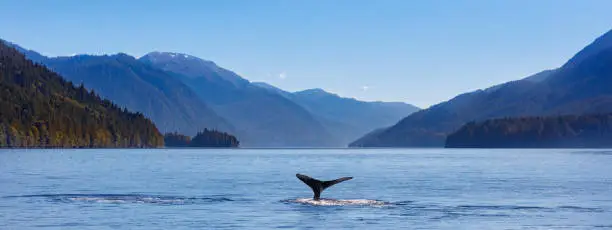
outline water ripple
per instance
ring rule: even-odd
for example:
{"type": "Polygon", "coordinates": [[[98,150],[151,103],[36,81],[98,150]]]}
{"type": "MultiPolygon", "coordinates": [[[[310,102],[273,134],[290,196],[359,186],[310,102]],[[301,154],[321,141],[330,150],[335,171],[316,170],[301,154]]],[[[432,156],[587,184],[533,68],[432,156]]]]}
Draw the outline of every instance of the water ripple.
{"type": "Polygon", "coordinates": [[[173,205],[196,204],[210,203],[227,202],[235,201],[225,197],[197,197],[175,196],[154,195],[144,194],[37,194],[35,195],[7,196],[2,198],[15,198],[44,199],[53,202],[72,203],[76,202],[99,203],[121,204],[125,203],[134,204],[150,204],[173,205]]]}

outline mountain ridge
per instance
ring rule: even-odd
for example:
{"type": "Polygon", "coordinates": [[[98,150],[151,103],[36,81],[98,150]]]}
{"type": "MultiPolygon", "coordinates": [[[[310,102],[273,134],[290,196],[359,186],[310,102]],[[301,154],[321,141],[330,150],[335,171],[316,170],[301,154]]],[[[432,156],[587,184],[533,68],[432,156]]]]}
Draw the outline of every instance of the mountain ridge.
{"type": "MultiPolygon", "coordinates": [[[[580,51],[559,68],[534,74],[523,79],[502,84],[485,89],[462,94],[404,118],[396,124],[378,133],[351,143],[351,147],[412,147],[416,146],[425,147],[443,147],[446,135],[468,122],[511,116],[527,116],[573,114],[587,112],[606,112],[610,110],[603,105],[612,104],[612,101],[608,101],[612,94],[605,86],[610,84],[608,71],[605,67],[610,65],[598,61],[594,56],[611,48],[612,44],[612,31],[609,31],[580,51]],[[590,71],[603,66],[598,72],[590,71]],[[599,104],[593,104],[591,100],[596,100],[599,104]]],[[[607,60],[609,56],[605,55],[597,58],[603,58],[607,60]]]]}
{"type": "Polygon", "coordinates": [[[186,134],[193,135],[205,128],[217,129],[225,131],[233,131],[233,125],[226,121],[209,108],[207,104],[197,98],[196,94],[182,82],[177,80],[172,76],[160,70],[148,67],[133,57],[124,53],[97,55],[84,54],[71,56],[47,57],[34,51],[23,48],[13,43],[9,43],[33,61],[40,63],[61,74],[66,79],[76,84],[84,84],[86,88],[95,90],[103,97],[109,99],[122,106],[142,113],[151,118],[162,132],[170,132],[179,131],[186,134]]]}
{"type": "Polygon", "coordinates": [[[337,136],[342,139],[344,146],[348,145],[354,139],[366,134],[372,130],[384,126],[390,126],[403,117],[421,109],[420,108],[403,102],[379,102],[381,101],[369,102],[361,101],[354,98],[341,97],[340,95],[328,92],[320,88],[309,89],[293,92],[286,91],[266,83],[254,83],[266,89],[290,99],[301,105],[314,115],[337,136]]]}
{"type": "Polygon", "coordinates": [[[270,92],[255,85],[231,71],[215,65],[211,66],[212,62],[198,58],[187,60],[179,53],[158,52],[145,55],[138,60],[142,62],[171,73],[191,88],[203,100],[222,116],[236,126],[243,146],[266,147],[325,147],[340,146],[336,138],[317,120],[305,109],[285,97],[270,92]]]}

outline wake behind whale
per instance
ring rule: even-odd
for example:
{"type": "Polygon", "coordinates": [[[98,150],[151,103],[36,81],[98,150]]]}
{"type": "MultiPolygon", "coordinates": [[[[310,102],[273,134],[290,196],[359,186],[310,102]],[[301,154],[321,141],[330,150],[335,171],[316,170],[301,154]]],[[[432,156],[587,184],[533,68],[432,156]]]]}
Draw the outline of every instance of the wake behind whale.
{"type": "Polygon", "coordinates": [[[284,202],[303,204],[318,206],[345,206],[349,205],[370,206],[380,206],[385,205],[390,203],[376,200],[358,199],[337,199],[321,199],[320,196],[322,191],[336,184],[349,180],[353,179],[353,177],[344,177],[333,180],[327,181],[323,181],[301,174],[297,174],[295,176],[311,188],[313,192],[313,199],[305,198],[300,198],[292,200],[287,200],[284,202]]]}
{"type": "Polygon", "coordinates": [[[391,203],[383,201],[376,200],[360,199],[320,199],[316,200],[311,198],[296,198],[298,199],[285,200],[282,202],[288,203],[292,203],[305,205],[318,206],[378,206],[376,207],[391,205],[391,203]]]}

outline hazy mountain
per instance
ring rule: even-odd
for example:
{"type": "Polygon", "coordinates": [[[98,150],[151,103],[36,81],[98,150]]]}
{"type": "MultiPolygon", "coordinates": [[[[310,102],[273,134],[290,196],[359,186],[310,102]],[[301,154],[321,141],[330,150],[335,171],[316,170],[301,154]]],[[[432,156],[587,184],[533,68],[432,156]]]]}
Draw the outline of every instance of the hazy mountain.
{"type": "Polygon", "coordinates": [[[231,132],[234,128],[226,121],[209,108],[190,88],[170,74],[158,69],[149,66],[126,54],[106,55],[101,56],[83,55],[49,58],[30,50],[26,50],[17,46],[19,50],[34,61],[41,63],[60,74],[66,79],[77,85],[83,83],[86,88],[92,89],[103,97],[131,110],[143,113],[153,121],[162,132],[178,131],[190,135],[194,135],[205,128],[213,128],[231,132]]]}
{"type": "Polygon", "coordinates": [[[316,116],[331,132],[342,140],[346,146],[349,142],[354,140],[379,127],[392,125],[402,118],[420,109],[409,104],[398,102],[366,102],[357,100],[353,98],[344,98],[336,94],[330,93],[322,89],[312,89],[291,93],[265,83],[253,83],[263,88],[288,98],[307,109],[310,113],[316,116]]]}
{"type": "Polygon", "coordinates": [[[443,146],[446,135],[454,131],[467,122],[494,118],[515,116],[540,115],[578,114],[608,112],[612,112],[612,52],[611,48],[612,32],[608,32],[581,51],[559,69],[548,71],[519,80],[492,87],[488,89],[462,94],[448,101],[433,106],[415,113],[403,119],[395,125],[382,131],[377,135],[371,135],[367,138],[362,138],[350,145],[355,146],[443,146]]]}
{"type": "Polygon", "coordinates": [[[231,71],[220,67],[212,62],[188,55],[176,53],[158,52],[152,52],[139,59],[143,62],[172,73],[195,91],[199,97],[213,107],[213,109],[237,127],[237,134],[243,146],[272,147],[302,147],[341,146],[341,142],[335,137],[314,117],[304,108],[287,98],[252,84],[231,71]]]}
{"type": "Polygon", "coordinates": [[[359,144],[369,142],[375,139],[379,135],[389,128],[390,127],[382,127],[384,128],[379,128],[369,132],[358,139],[352,142],[349,146],[350,147],[370,147],[368,146],[361,145],[359,144]]]}

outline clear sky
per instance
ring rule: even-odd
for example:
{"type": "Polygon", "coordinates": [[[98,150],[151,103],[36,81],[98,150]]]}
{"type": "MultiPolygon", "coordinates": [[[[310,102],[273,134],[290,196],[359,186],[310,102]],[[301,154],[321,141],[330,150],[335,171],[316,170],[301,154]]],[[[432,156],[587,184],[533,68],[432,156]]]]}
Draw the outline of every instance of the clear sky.
{"type": "Polygon", "coordinates": [[[192,0],[163,1],[153,0],[65,0],[47,1],[25,0],[16,1],[0,0],[0,37],[50,56],[80,53],[96,54],[124,52],[138,57],[150,51],[168,51],[185,53],[214,61],[221,66],[232,70],[252,81],[264,81],[290,91],[319,87],[345,96],[368,100],[402,101],[425,107],[451,98],[457,94],[520,78],[542,70],[559,66],[585,45],[612,28],[612,1],[606,0],[329,0],[302,1],[298,0],[192,0]]]}

